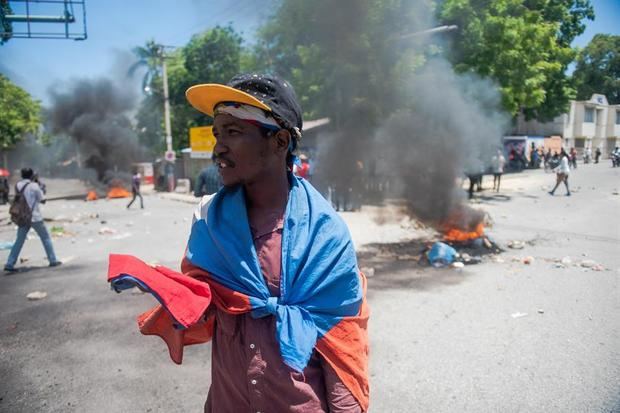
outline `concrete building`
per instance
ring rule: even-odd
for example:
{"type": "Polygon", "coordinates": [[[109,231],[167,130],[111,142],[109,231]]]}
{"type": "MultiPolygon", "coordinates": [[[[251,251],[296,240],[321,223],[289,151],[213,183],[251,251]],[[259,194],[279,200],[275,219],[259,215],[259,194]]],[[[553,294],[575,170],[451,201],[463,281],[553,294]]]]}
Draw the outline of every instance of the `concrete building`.
{"type": "Polygon", "coordinates": [[[620,104],[610,105],[604,95],[594,93],[588,101],[571,101],[569,113],[561,115],[550,122],[543,123],[536,121],[525,121],[523,117],[519,117],[514,131],[514,135],[532,135],[547,136],[558,135],[563,138],[563,145],[567,150],[574,146],[580,153],[587,148],[591,148],[593,152],[599,147],[604,156],[608,156],[615,146],[620,146],[620,104]]]}

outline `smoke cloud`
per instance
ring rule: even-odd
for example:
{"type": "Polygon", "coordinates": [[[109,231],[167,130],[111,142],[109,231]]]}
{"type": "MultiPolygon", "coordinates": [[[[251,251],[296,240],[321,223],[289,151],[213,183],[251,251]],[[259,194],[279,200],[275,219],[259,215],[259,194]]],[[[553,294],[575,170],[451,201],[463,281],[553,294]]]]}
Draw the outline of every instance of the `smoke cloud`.
{"type": "Polygon", "coordinates": [[[500,144],[501,137],[508,124],[508,118],[499,111],[499,97],[495,85],[488,81],[471,75],[459,76],[453,72],[449,63],[444,60],[433,60],[426,65],[423,71],[411,78],[408,92],[415,103],[413,109],[396,111],[378,130],[374,137],[375,152],[383,155],[382,166],[393,182],[395,194],[407,200],[409,209],[412,215],[435,226],[440,226],[458,215],[461,222],[450,222],[464,228],[470,227],[470,221],[476,216],[478,221],[481,214],[467,213],[464,205],[465,193],[462,188],[462,179],[465,174],[478,174],[486,171],[500,144]]]}
{"type": "Polygon", "coordinates": [[[132,128],[129,116],[136,103],[135,95],[126,88],[122,88],[106,78],[92,80],[88,79],[78,80],[69,87],[61,91],[57,89],[51,91],[51,107],[48,114],[48,120],[52,133],[70,136],[77,144],[77,159],[80,166],[95,170],[99,181],[105,180],[106,176],[117,171],[129,172],[132,163],[140,160],[143,152],[140,147],[135,133],[132,128]]]}
{"type": "MultiPolygon", "coordinates": [[[[433,16],[435,12],[423,0],[407,2],[414,13],[403,13],[385,22],[384,27],[405,27],[408,31],[395,33],[387,29],[372,39],[374,43],[385,46],[376,56],[384,56],[376,64],[383,68],[385,75],[377,84],[386,86],[376,88],[369,94],[373,102],[380,102],[382,114],[377,116],[368,100],[352,99],[343,102],[341,110],[329,115],[337,129],[318,138],[317,173],[319,180],[331,186],[337,199],[343,198],[344,191],[352,204],[361,202],[351,198],[365,196],[367,201],[381,202],[394,197],[407,201],[405,210],[411,216],[440,229],[448,225],[468,229],[481,221],[483,214],[467,206],[462,183],[465,176],[486,171],[501,144],[501,138],[509,124],[509,117],[501,112],[499,90],[494,83],[471,74],[455,74],[451,64],[438,52],[441,39],[456,33],[410,36],[406,34],[436,26],[433,16]],[[410,25],[403,25],[402,15],[412,16],[410,25]]],[[[370,63],[360,61],[348,63],[362,65],[370,63]]],[[[334,48],[341,56],[346,52],[334,48]]],[[[362,86],[373,87],[366,82],[362,86]]],[[[339,2],[332,5],[337,9],[339,2]]],[[[335,51],[333,58],[338,59],[335,51]]]]}

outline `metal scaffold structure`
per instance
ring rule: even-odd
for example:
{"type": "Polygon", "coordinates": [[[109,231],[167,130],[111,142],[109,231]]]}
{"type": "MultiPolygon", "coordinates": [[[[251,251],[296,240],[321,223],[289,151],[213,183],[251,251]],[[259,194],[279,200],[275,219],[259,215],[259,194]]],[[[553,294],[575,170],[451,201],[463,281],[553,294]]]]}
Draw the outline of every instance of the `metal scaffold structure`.
{"type": "Polygon", "coordinates": [[[62,39],[83,40],[87,39],[85,0],[0,0],[0,43],[17,38],[46,39],[62,39]]]}

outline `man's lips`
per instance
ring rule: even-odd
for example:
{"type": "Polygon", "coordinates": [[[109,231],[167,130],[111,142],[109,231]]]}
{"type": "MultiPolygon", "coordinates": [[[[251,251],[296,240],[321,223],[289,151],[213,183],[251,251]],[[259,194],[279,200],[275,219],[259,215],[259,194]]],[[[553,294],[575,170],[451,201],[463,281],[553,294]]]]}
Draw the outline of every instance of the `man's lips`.
{"type": "Polygon", "coordinates": [[[230,168],[234,168],[235,167],[235,163],[232,161],[228,159],[224,158],[218,158],[220,157],[216,158],[215,162],[220,169],[230,168]]]}

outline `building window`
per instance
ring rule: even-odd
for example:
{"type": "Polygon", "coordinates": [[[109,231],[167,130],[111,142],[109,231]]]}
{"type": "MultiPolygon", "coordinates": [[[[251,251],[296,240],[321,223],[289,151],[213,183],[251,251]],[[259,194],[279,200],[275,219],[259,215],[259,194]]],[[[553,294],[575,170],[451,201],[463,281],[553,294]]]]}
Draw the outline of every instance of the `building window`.
{"type": "Polygon", "coordinates": [[[594,110],[595,109],[586,107],[585,110],[584,122],[589,123],[593,123],[594,121],[594,110]]]}
{"type": "Polygon", "coordinates": [[[620,110],[618,111],[616,111],[616,122],[614,122],[618,125],[620,125],[620,110]]]}

